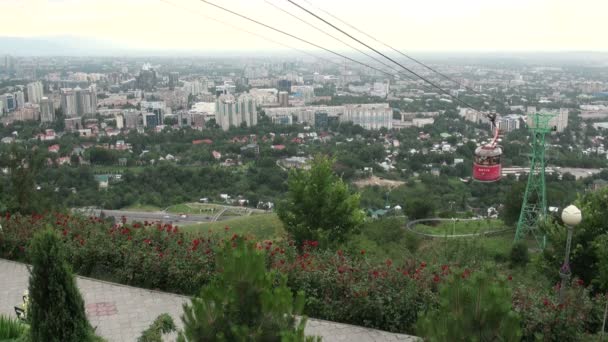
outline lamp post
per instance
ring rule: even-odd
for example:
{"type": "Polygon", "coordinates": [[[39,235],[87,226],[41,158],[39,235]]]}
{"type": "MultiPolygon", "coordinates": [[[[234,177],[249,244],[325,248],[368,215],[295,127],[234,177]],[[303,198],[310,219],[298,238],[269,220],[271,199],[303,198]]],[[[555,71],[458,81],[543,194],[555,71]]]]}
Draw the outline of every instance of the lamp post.
{"type": "Polygon", "coordinates": [[[560,303],[563,304],[565,297],[565,290],[568,284],[570,277],[571,273],[569,263],[570,252],[571,246],[571,242],[574,226],[578,225],[582,220],[582,215],[580,210],[574,205],[570,205],[562,211],[562,221],[566,224],[568,231],[565,256],[564,262],[560,270],[561,283],[559,297],[560,303]]]}

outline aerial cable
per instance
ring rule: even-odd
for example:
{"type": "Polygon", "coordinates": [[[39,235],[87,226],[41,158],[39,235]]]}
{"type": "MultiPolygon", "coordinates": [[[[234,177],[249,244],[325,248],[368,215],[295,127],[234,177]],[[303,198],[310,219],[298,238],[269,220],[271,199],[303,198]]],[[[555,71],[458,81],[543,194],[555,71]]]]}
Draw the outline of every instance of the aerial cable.
{"type": "Polygon", "coordinates": [[[374,41],[381,44],[397,53],[406,58],[418,64],[452,82],[470,91],[483,96],[483,94],[445,74],[429,66],[417,59],[408,55],[388,44],[378,39],[363,31],[351,24],[327,11],[320,7],[313,4],[307,0],[302,0],[305,2],[323,12],[338,21],[374,41]]]}
{"type": "Polygon", "coordinates": [[[333,35],[315,25],[284,9],[275,4],[268,0],[263,1],[280,11],[311,27],[324,34],[362,54],[382,65],[398,73],[402,73],[398,69],[382,61],[378,58],[366,52],[361,49],[356,47],[333,35]]]}
{"type": "Polygon", "coordinates": [[[411,78],[412,77],[401,72],[395,75],[390,73],[386,71],[370,65],[329,49],[305,39],[299,37],[295,35],[274,27],[239,13],[219,5],[206,0],[199,0],[202,2],[234,15],[251,22],[287,36],[317,48],[325,51],[342,58],[352,62],[363,66],[373,70],[377,71],[390,77],[400,79],[399,75],[404,76],[413,80],[415,79],[411,78]]]}
{"type": "Polygon", "coordinates": [[[244,32],[262,39],[272,43],[278,45],[288,48],[322,61],[340,66],[342,66],[342,64],[331,60],[297,48],[281,42],[279,42],[267,37],[238,26],[234,25],[206,15],[199,11],[193,10],[194,9],[178,6],[178,5],[167,0],[159,0],[162,2],[168,4],[172,6],[189,12],[193,11],[200,15],[206,19],[216,22],[240,31],[244,32]]]}
{"type": "MultiPolygon", "coordinates": [[[[367,53],[361,49],[356,47],[333,35],[313,24],[286,10],[273,3],[268,0],[263,0],[268,4],[272,6],[282,12],[300,21],[322,33],[345,45],[357,51],[380,64],[411,80],[417,82],[415,81],[419,81],[414,77],[402,72],[393,66],[368,53],[367,53]]],[[[422,83],[422,87],[426,90],[430,90],[432,89],[422,83]]]]}
{"type": "MultiPolygon", "coordinates": [[[[434,88],[438,90],[444,94],[450,97],[461,104],[474,110],[480,113],[484,113],[471,105],[455,96],[438,85],[408,68],[402,64],[390,57],[348,33],[336,26],[330,22],[311,11],[303,7],[297,3],[292,0],[286,0],[295,6],[306,12],[311,15],[340,32],[383,57],[388,60],[395,64],[429,84],[434,88]]],[[[206,0],[200,0],[206,2],[206,0]]]]}
{"type": "Polygon", "coordinates": [[[395,75],[383,70],[370,65],[329,49],[305,39],[299,37],[295,35],[282,30],[261,22],[255,19],[251,18],[239,13],[206,0],[200,0],[200,1],[217,8],[264,27],[274,31],[290,37],[337,56],[345,59],[354,63],[361,65],[389,76],[393,78],[400,78],[399,74],[395,75]]]}

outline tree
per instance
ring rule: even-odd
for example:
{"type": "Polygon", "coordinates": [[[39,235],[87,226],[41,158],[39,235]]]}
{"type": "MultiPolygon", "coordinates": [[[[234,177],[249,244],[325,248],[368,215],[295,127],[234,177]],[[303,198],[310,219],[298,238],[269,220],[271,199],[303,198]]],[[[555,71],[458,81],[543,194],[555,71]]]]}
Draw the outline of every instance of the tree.
{"type": "Polygon", "coordinates": [[[175,323],[170,315],[165,313],[158,316],[148,329],[144,330],[141,335],[136,342],[163,342],[163,334],[167,334],[175,331],[176,329],[175,323]]]}
{"type": "Polygon", "coordinates": [[[404,210],[406,214],[409,218],[413,220],[426,218],[430,218],[433,216],[434,210],[433,204],[430,201],[421,199],[412,199],[406,201],[405,209],[404,210]]]}
{"type": "Polygon", "coordinates": [[[85,315],[84,302],[77,288],[75,279],[67,263],[59,236],[51,228],[35,234],[30,246],[31,252],[30,256],[33,268],[29,281],[29,290],[30,300],[28,317],[31,323],[31,336],[33,341],[53,341],[62,342],[71,341],[75,342],[96,340],[92,329],[85,315]]]}
{"type": "MultiPolygon", "coordinates": [[[[603,244],[608,241],[608,227],[606,223],[608,219],[608,188],[604,188],[597,191],[587,193],[574,203],[581,210],[583,218],[581,223],[574,228],[572,238],[570,260],[570,268],[574,276],[581,278],[587,284],[591,284],[597,289],[608,289],[608,272],[605,268],[607,251],[603,244]]],[[[567,229],[564,225],[557,223],[549,223],[544,226],[550,243],[549,247],[544,250],[543,255],[555,270],[562,265],[565,252],[565,247],[567,235],[567,229]]]]}
{"type": "Polygon", "coordinates": [[[416,325],[418,334],[427,340],[433,341],[519,341],[521,336],[520,320],[517,314],[512,310],[511,293],[504,280],[497,279],[486,271],[476,271],[472,275],[466,270],[462,272],[454,272],[449,280],[440,286],[440,297],[439,306],[422,314],[416,325]]]}
{"type": "Polygon", "coordinates": [[[179,341],[311,341],[315,339],[304,337],[305,317],[296,325],[295,315],[300,314],[304,304],[304,292],[299,292],[294,299],[293,294],[286,284],[286,277],[266,270],[266,256],[256,249],[255,244],[246,241],[242,238],[236,238],[228,242],[218,256],[217,267],[221,270],[220,275],[209,284],[203,287],[199,295],[193,298],[190,305],[185,304],[182,319],[184,326],[184,331],[180,333],[179,341]]]}
{"type": "Polygon", "coordinates": [[[278,215],[289,233],[300,247],[305,240],[315,240],[326,246],[332,242],[339,243],[345,241],[349,234],[358,228],[363,221],[364,215],[359,206],[360,198],[359,194],[351,194],[347,185],[342,179],[336,176],[332,169],[334,160],[324,156],[318,155],[312,160],[310,170],[292,170],[288,179],[288,190],[286,199],[278,205],[278,215]]]}

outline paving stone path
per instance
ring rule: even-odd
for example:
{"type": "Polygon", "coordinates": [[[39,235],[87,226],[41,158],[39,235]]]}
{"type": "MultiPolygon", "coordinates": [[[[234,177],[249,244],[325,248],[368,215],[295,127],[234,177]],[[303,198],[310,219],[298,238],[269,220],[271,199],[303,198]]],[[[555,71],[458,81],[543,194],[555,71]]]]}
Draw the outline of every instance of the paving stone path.
{"type": "MultiPolygon", "coordinates": [[[[134,342],[143,330],[147,328],[157,316],[163,313],[167,313],[171,315],[177,324],[181,326],[182,304],[187,302],[189,297],[132,287],[77,276],[77,282],[85,303],[87,314],[92,325],[97,328],[97,333],[111,342],[134,342]]],[[[361,327],[314,319],[309,319],[306,329],[306,334],[320,336],[326,341],[347,341],[351,342],[384,341],[419,341],[416,337],[406,335],[390,333],[361,327]]],[[[29,275],[25,264],[0,259],[0,314],[15,316],[14,307],[22,302],[23,291],[27,288],[29,275]]],[[[168,341],[174,341],[176,336],[169,336],[168,341]]]]}

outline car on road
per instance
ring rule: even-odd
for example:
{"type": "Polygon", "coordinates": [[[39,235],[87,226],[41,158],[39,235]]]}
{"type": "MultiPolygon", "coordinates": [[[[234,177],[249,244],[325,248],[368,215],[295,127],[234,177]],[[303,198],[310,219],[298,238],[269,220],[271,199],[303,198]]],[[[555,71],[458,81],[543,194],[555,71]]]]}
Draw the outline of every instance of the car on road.
{"type": "Polygon", "coordinates": [[[183,218],[187,218],[187,215],[185,214],[181,214],[180,217],[183,218]]]}
{"type": "Polygon", "coordinates": [[[171,218],[170,215],[164,215],[165,220],[166,219],[170,219],[171,218]]]}

